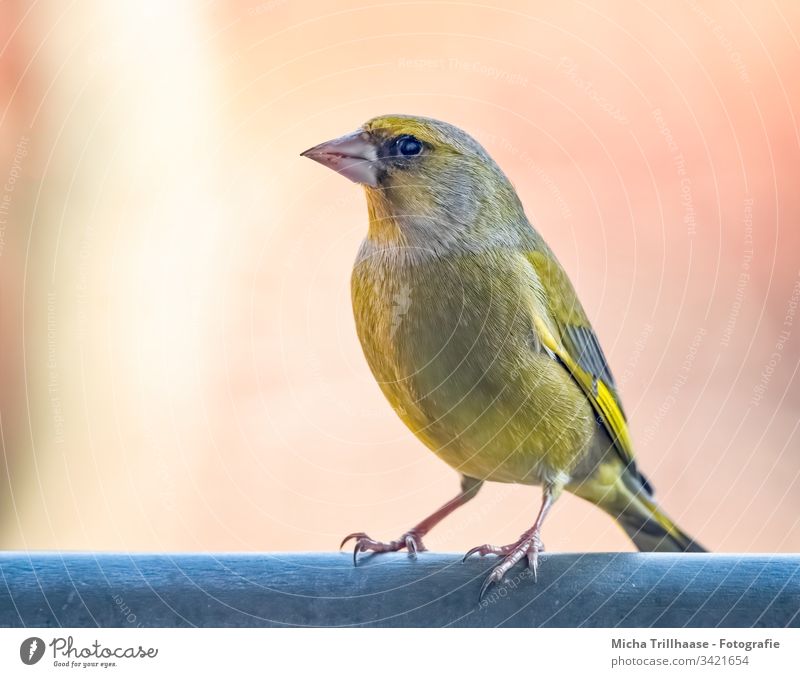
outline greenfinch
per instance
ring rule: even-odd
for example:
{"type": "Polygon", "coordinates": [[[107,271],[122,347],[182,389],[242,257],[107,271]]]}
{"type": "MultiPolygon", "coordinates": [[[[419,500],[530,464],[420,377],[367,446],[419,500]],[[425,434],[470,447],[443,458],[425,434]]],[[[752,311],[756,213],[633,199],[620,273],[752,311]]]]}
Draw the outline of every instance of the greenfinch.
{"type": "Polygon", "coordinates": [[[422,538],[446,516],[474,497],[485,480],[542,486],[544,496],[532,526],[513,543],[503,546],[481,545],[466,553],[501,557],[484,583],[483,591],[524,558],[535,574],[542,549],[541,524],[564,489],[598,506],[615,518],[640,551],[699,552],[705,551],[664,514],[654,500],[652,488],[635,464],[626,418],[613,377],[597,337],[565,271],[527,216],[511,182],[478,142],[457,127],[431,118],[387,114],[370,120],[354,133],[317,145],[301,154],[364,186],[370,226],[356,257],[351,280],[352,303],[357,333],[370,369],[395,412],[420,440],[462,476],[460,494],[394,541],[380,542],[361,532],[350,534],[343,543],[355,538],[354,561],[359,552],[424,551],[422,538]]]}

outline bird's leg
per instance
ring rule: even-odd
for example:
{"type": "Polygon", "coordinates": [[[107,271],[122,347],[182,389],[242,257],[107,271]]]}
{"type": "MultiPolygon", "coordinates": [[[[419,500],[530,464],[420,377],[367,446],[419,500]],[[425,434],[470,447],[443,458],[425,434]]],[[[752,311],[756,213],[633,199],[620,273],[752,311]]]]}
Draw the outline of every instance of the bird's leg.
{"type": "Polygon", "coordinates": [[[503,558],[500,563],[493,568],[482,586],[480,596],[482,598],[487,589],[494,583],[500,582],[508,571],[524,557],[536,578],[538,567],[538,558],[544,547],[540,537],[541,527],[559,492],[552,486],[548,485],[544,487],[542,503],[534,524],[529,530],[525,531],[515,543],[503,546],[495,546],[487,544],[475,547],[466,553],[464,560],[476,553],[482,556],[489,554],[499,555],[503,558]]]}
{"type": "Polygon", "coordinates": [[[350,534],[341,542],[340,549],[348,541],[352,539],[356,540],[353,556],[354,566],[357,562],[357,556],[359,552],[373,552],[377,553],[398,551],[404,548],[413,556],[417,553],[427,550],[421,539],[436,525],[455,510],[469,501],[476,495],[483,482],[466,476],[462,476],[461,487],[461,492],[456,496],[398,538],[387,543],[376,541],[363,532],[357,532],[350,534]]]}

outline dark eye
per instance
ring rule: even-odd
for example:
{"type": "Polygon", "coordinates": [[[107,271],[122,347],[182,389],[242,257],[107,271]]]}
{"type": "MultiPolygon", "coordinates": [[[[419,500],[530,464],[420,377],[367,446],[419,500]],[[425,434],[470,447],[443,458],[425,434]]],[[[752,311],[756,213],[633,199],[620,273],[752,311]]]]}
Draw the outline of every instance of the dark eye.
{"type": "Polygon", "coordinates": [[[409,135],[405,135],[397,138],[396,143],[397,153],[400,155],[409,157],[418,155],[422,152],[423,144],[413,136],[409,135]]]}

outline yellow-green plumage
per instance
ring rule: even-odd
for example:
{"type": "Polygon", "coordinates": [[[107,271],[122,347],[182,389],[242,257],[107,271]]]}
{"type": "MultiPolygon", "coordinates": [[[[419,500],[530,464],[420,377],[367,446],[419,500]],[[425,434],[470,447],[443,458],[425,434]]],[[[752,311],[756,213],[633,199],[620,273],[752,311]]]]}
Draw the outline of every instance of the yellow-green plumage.
{"type": "MultiPolygon", "coordinates": [[[[702,550],[656,507],[648,484],[635,467],[627,423],[611,373],[592,327],[563,268],[528,220],[511,183],[484,150],[464,132],[439,121],[405,116],[386,116],[372,120],[352,136],[307,151],[308,155],[365,185],[370,225],[352,272],[352,300],[357,331],[368,363],[384,394],[406,425],[437,455],[468,479],[543,485],[547,499],[536,523],[511,551],[484,545],[482,551],[508,555],[495,580],[526,553],[535,567],[539,528],[552,500],[565,488],[612,513],[641,550],[702,550]],[[354,157],[363,164],[341,164],[354,157]]],[[[358,533],[357,549],[396,549],[408,540],[381,544],[358,533]]],[[[420,536],[452,509],[447,506],[404,536],[420,536]]]]}
{"type": "Polygon", "coordinates": [[[536,291],[528,262],[516,253],[488,251],[418,262],[399,261],[389,256],[371,256],[355,264],[352,277],[352,294],[356,325],[366,358],[387,399],[411,430],[439,456],[462,474],[481,479],[541,485],[543,478],[556,478],[572,469],[592,440],[596,425],[592,409],[566,370],[544,352],[536,350],[531,314],[546,312],[536,291]],[[397,298],[405,299],[407,308],[396,303],[397,298]]]}

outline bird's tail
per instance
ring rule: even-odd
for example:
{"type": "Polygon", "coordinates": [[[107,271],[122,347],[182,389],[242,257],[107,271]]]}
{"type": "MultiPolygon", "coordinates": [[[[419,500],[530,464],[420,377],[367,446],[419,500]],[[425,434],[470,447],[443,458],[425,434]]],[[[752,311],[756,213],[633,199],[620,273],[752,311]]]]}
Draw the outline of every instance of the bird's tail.
{"type": "Polygon", "coordinates": [[[640,491],[621,511],[614,515],[620,525],[641,552],[707,552],[704,548],[683,531],[665,514],[653,500],[640,491]]]}
{"type": "Polygon", "coordinates": [[[622,469],[616,481],[611,485],[599,485],[591,480],[583,483],[574,492],[597,505],[614,517],[639,550],[645,552],[690,552],[701,553],[707,551],[703,547],[683,531],[662,511],[653,498],[651,490],[646,480],[633,469],[622,469]]]}

